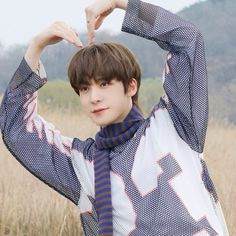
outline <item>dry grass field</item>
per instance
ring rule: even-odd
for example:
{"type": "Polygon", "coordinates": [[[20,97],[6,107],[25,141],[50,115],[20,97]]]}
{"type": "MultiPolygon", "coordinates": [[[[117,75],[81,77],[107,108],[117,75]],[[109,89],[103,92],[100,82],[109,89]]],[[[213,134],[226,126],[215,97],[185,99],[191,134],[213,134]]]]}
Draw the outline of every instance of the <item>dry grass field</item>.
{"type": "MultiPolygon", "coordinates": [[[[79,214],[77,209],[74,205],[29,174],[21,166],[8,152],[0,140],[0,235],[23,236],[76,236],[81,235],[80,227],[79,214]]],[[[236,219],[236,207],[235,203],[236,195],[236,136],[236,127],[225,124],[219,124],[211,122],[208,131],[206,144],[205,155],[211,175],[214,181],[220,197],[221,203],[231,235],[236,235],[236,229],[235,225],[236,219]]],[[[51,114],[46,109],[40,112],[46,118],[60,128],[63,134],[69,136],[79,136],[84,138],[95,133],[97,128],[83,117],[78,118],[58,111],[51,114]]]]}

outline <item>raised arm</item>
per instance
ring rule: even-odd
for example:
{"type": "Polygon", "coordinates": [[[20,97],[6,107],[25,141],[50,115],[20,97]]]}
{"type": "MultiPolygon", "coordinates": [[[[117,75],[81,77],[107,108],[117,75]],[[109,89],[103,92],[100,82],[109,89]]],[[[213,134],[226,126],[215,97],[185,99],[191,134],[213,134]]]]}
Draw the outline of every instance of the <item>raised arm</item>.
{"type": "Polygon", "coordinates": [[[27,50],[25,55],[25,59],[30,67],[34,72],[37,70],[40,57],[44,49],[49,45],[55,44],[63,40],[64,39],[70,43],[75,45],[76,46],[81,47],[83,46],[81,42],[77,36],[77,33],[72,30],[69,25],[68,26],[65,22],[61,22],[59,21],[54,23],[43,31],[34,37],[31,42],[27,50]]]}
{"type": "Polygon", "coordinates": [[[3,140],[9,150],[24,167],[37,177],[72,201],[77,204],[78,202],[80,190],[80,184],[74,172],[71,161],[71,151],[73,139],[61,135],[59,131],[55,129],[53,125],[45,121],[42,117],[37,114],[37,90],[46,83],[46,75],[42,65],[39,66],[39,59],[42,52],[46,46],[60,41],[64,38],[80,47],[81,44],[75,33],[71,31],[67,25],[61,22],[57,22],[35,37],[30,44],[25,56],[13,77],[5,93],[0,109],[0,124],[3,140]]]}
{"type": "Polygon", "coordinates": [[[207,76],[203,39],[200,32],[194,25],[167,11],[157,6],[137,0],[129,0],[124,21],[122,27],[123,31],[154,41],[163,49],[169,52],[164,70],[163,77],[165,94],[161,100],[161,102],[169,112],[171,118],[177,131],[181,138],[189,144],[192,149],[198,152],[202,152],[204,145],[208,116],[207,76]]]}

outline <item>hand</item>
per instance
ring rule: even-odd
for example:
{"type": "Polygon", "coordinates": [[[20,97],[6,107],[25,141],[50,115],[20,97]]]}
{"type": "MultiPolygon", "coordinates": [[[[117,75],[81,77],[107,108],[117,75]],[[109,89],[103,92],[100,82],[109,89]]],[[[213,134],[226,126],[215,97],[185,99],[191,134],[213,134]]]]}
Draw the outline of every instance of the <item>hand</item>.
{"type": "Polygon", "coordinates": [[[104,20],[115,8],[119,8],[125,10],[127,7],[127,0],[96,0],[92,5],[88,6],[85,10],[87,22],[88,40],[89,45],[95,42],[95,31],[96,30],[100,27],[104,20]]]}
{"type": "Polygon", "coordinates": [[[33,42],[34,40],[35,45],[42,49],[49,45],[58,43],[64,39],[70,43],[75,45],[76,46],[81,47],[83,46],[81,42],[78,37],[78,33],[77,33],[70,28],[70,27],[64,22],[59,21],[54,23],[35,37],[34,36],[33,42]]]}
{"type": "Polygon", "coordinates": [[[66,23],[62,22],[55,22],[50,26],[46,29],[34,37],[31,42],[29,46],[25,55],[25,58],[27,62],[33,71],[36,71],[38,64],[39,59],[43,49],[49,45],[55,44],[63,40],[64,39],[70,43],[71,43],[79,47],[83,46],[79,38],[78,37],[78,33],[77,33],[70,28],[66,23]]]}

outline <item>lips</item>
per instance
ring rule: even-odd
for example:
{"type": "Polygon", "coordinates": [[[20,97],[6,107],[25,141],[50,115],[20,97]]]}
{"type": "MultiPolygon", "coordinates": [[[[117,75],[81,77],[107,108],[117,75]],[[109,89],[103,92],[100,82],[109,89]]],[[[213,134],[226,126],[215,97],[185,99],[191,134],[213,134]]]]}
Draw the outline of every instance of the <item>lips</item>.
{"type": "Polygon", "coordinates": [[[100,109],[96,109],[91,112],[94,114],[101,113],[102,112],[108,109],[109,108],[98,108],[100,109]]]}

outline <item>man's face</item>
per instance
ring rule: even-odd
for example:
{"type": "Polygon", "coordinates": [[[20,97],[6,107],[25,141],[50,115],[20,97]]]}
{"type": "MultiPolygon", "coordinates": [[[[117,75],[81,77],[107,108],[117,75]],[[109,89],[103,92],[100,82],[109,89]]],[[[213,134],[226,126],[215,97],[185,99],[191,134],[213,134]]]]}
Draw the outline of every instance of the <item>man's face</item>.
{"type": "Polygon", "coordinates": [[[121,81],[118,81],[114,79],[109,82],[104,81],[100,80],[97,82],[91,79],[91,84],[82,86],[79,91],[80,93],[80,101],[83,108],[86,113],[92,120],[96,124],[102,127],[112,124],[122,122],[125,118],[129,112],[132,106],[132,97],[136,92],[135,86],[129,87],[127,93],[124,92],[124,87],[121,81]]]}

